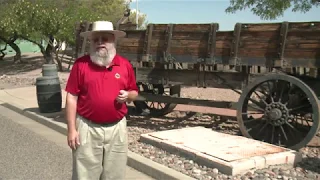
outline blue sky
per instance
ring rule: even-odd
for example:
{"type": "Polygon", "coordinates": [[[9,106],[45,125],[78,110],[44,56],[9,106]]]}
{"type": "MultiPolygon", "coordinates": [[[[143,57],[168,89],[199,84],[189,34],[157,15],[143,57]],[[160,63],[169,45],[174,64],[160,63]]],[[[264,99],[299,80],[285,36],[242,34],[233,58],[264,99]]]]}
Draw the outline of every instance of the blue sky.
{"type": "MultiPolygon", "coordinates": [[[[275,22],[288,21],[320,21],[320,8],[314,8],[310,11],[306,13],[294,13],[289,10],[285,12],[284,16],[272,21],[262,21],[259,17],[255,15],[249,10],[244,11],[233,14],[228,14],[224,12],[229,5],[229,0],[162,0],[138,0],[138,10],[141,12],[146,14],[148,22],[153,23],[210,23],[215,22],[219,23],[219,30],[233,30],[234,24],[238,22],[247,23],[275,22]]],[[[136,9],[136,2],[130,3],[131,9],[136,9]]]]}

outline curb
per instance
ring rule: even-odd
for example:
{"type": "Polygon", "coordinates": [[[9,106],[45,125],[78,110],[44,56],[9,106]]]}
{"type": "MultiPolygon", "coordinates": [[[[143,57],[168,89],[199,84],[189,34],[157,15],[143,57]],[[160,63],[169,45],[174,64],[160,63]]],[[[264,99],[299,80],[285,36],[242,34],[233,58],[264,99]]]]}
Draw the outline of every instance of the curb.
{"type": "MultiPolygon", "coordinates": [[[[168,180],[195,180],[195,179],[191,177],[177,171],[173,169],[167,167],[161,164],[155,162],[151,160],[133,152],[129,150],[128,153],[128,160],[127,165],[155,179],[168,180]]],[[[64,135],[67,135],[67,131],[66,124],[61,122],[58,122],[46,117],[44,117],[33,112],[28,111],[16,104],[12,103],[2,103],[0,105],[4,107],[14,111],[22,115],[34,120],[39,123],[44,125],[64,135]]]]}

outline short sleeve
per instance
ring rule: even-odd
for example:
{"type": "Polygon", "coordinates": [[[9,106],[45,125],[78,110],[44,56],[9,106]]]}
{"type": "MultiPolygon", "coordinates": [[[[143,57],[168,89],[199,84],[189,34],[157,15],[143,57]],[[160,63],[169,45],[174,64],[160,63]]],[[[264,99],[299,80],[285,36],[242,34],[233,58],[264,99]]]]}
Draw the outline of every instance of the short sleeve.
{"type": "Polygon", "coordinates": [[[79,64],[81,64],[77,61],[76,60],[70,72],[68,80],[66,86],[65,91],[75,95],[78,95],[80,92],[80,71],[79,64]]]}
{"type": "Polygon", "coordinates": [[[132,65],[130,64],[132,63],[128,63],[127,67],[128,71],[128,74],[127,89],[125,90],[130,91],[137,91],[138,93],[138,89],[136,81],[135,73],[132,65]]]}

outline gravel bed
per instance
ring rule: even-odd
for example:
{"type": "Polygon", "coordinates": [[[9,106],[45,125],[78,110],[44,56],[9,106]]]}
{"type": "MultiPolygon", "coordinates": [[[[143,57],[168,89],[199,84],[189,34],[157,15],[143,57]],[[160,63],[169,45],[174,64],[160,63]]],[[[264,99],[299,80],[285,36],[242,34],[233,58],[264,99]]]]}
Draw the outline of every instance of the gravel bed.
{"type": "MultiPolygon", "coordinates": [[[[36,78],[43,76],[40,74],[32,75],[32,76],[14,75],[9,75],[3,74],[5,75],[0,75],[0,89],[18,88],[20,87],[35,86],[36,84],[36,78]]],[[[68,76],[64,72],[63,74],[59,76],[62,89],[65,86],[68,76]]]]}
{"type": "MultiPolygon", "coordinates": [[[[300,150],[303,155],[303,161],[297,165],[297,167],[293,168],[282,166],[272,166],[265,169],[247,172],[242,175],[230,176],[220,173],[218,169],[206,167],[198,164],[191,159],[188,159],[175,154],[170,153],[156,147],[138,141],[141,133],[142,134],[156,131],[174,129],[199,125],[211,128],[216,131],[230,134],[239,135],[239,131],[238,126],[234,120],[223,120],[216,119],[207,115],[202,116],[198,114],[197,117],[189,117],[184,120],[162,119],[158,119],[154,118],[150,119],[145,119],[144,117],[132,116],[128,119],[128,126],[130,142],[129,149],[134,152],[161,164],[163,164],[169,167],[192,177],[203,180],[219,179],[239,179],[243,180],[252,179],[256,180],[271,179],[295,180],[306,179],[315,180],[320,178],[320,151],[319,147],[307,147],[300,150]]],[[[318,138],[319,142],[320,138],[318,138]]]]}
{"type": "MultiPolygon", "coordinates": [[[[198,164],[191,159],[188,159],[175,154],[170,153],[150,145],[138,141],[141,134],[150,132],[196,126],[203,126],[207,128],[212,128],[213,130],[230,134],[239,135],[240,133],[237,123],[231,119],[225,119],[208,115],[204,115],[200,113],[173,112],[168,115],[160,119],[155,118],[149,119],[145,117],[135,116],[131,115],[128,119],[128,127],[130,144],[129,149],[134,152],[192,177],[203,180],[220,179],[240,179],[242,180],[253,179],[257,180],[262,179],[275,179],[292,180],[309,179],[315,180],[320,179],[320,150],[319,146],[313,147],[308,147],[301,149],[304,160],[294,168],[290,168],[282,166],[273,166],[263,170],[250,171],[242,175],[234,176],[229,176],[222,174],[216,169],[206,167],[198,164]]],[[[225,90],[210,88],[205,89],[193,88],[184,88],[182,91],[182,96],[200,99],[223,100],[235,101],[239,96],[238,94],[230,90],[225,90]]],[[[34,76],[18,75],[0,75],[0,89],[17,87],[35,85],[35,79],[38,75],[34,76]]],[[[61,77],[62,87],[64,86],[68,76],[64,73],[61,77]]],[[[320,131],[318,134],[318,141],[320,141],[320,131]]]]}

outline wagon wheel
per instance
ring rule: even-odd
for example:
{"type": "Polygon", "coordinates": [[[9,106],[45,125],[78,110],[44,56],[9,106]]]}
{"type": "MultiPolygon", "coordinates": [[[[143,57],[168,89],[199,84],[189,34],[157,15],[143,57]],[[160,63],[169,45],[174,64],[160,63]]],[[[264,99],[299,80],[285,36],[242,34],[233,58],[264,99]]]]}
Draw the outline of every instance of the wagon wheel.
{"type": "Polygon", "coordinates": [[[317,133],[318,129],[320,128],[319,119],[319,111],[320,109],[317,96],[309,86],[302,81],[295,77],[283,74],[271,74],[259,78],[243,90],[239,100],[239,105],[237,111],[237,117],[241,132],[244,136],[276,145],[297,150],[308,144],[317,133]]]}
{"type": "MultiPolygon", "coordinates": [[[[143,115],[148,115],[156,117],[157,116],[163,116],[173,111],[177,104],[171,103],[152,102],[150,101],[135,101],[134,104],[137,109],[137,111],[142,112],[143,115]]],[[[165,96],[169,96],[180,97],[180,86],[173,86],[169,88],[165,88],[162,84],[155,84],[157,85],[153,85],[153,90],[149,91],[151,90],[147,91],[153,94],[160,94],[165,96]]]]}

